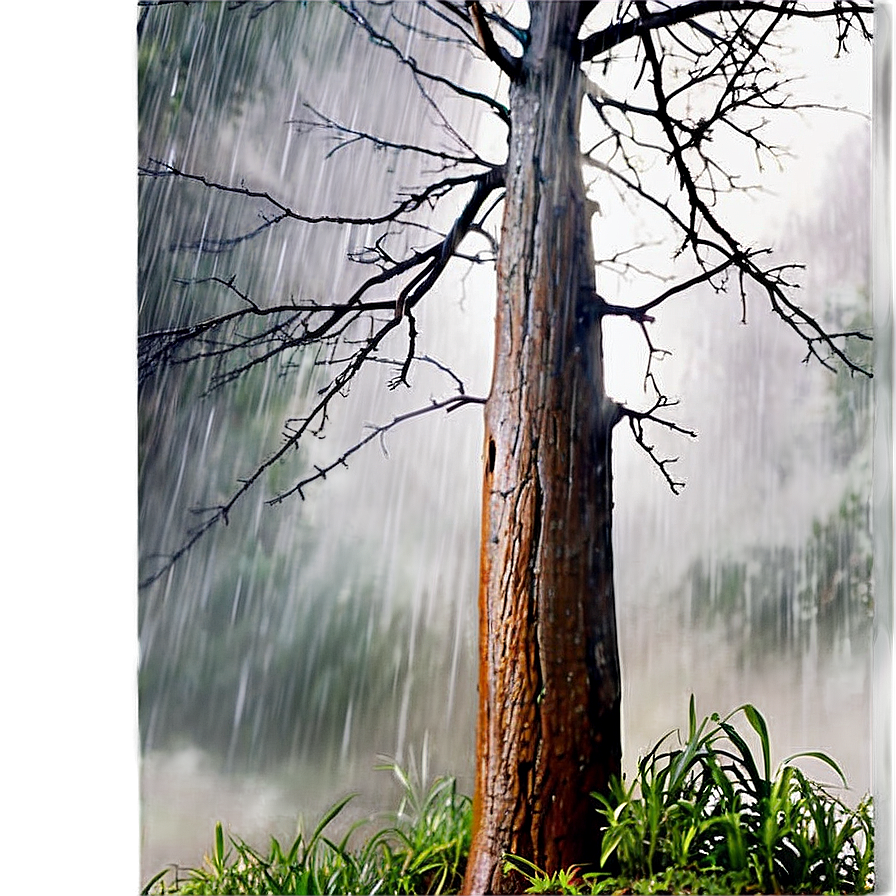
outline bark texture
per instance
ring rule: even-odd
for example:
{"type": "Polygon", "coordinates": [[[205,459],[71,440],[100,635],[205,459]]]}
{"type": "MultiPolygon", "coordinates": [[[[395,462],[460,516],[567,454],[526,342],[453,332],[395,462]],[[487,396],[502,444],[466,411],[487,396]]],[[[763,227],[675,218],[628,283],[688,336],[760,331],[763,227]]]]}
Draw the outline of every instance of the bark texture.
{"type": "Polygon", "coordinates": [[[465,893],[523,892],[521,878],[503,873],[503,853],[521,854],[547,870],[595,860],[599,852],[598,821],[590,792],[605,789],[609,776],[620,769],[620,686],[613,591],[611,437],[618,410],[604,392],[600,313],[595,300],[594,265],[579,149],[579,120],[582,96],[580,66],[575,49],[577,3],[532,3],[530,34],[521,75],[511,89],[512,126],[503,230],[499,257],[494,380],[486,411],[480,591],[480,675],[473,841],[465,883],[465,893]]]}

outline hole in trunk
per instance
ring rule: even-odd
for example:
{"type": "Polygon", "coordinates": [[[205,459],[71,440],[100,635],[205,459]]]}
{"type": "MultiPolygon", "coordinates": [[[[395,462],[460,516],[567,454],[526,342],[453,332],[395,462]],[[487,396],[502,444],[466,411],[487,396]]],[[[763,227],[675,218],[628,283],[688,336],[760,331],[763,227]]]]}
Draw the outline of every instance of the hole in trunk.
{"type": "Polygon", "coordinates": [[[488,450],[488,459],[487,472],[491,475],[494,471],[496,456],[496,446],[493,439],[489,439],[488,450]]]}

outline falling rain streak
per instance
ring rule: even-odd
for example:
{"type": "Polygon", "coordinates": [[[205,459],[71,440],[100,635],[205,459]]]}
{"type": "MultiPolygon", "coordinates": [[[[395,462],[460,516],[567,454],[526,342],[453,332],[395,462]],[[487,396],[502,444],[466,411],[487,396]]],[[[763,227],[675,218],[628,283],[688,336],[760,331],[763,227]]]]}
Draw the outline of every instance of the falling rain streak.
{"type": "MultiPolygon", "coordinates": [[[[419,317],[413,388],[388,389],[397,365],[374,364],[333,410],[323,439],[309,440],[271,467],[239,505],[140,595],[140,709],[144,878],[168,862],[196,863],[218,818],[247,839],[292,829],[345,791],[359,791],[358,813],[380,809],[393,783],[375,768],[381,756],[454,774],[471,791],[476,697],[475,640],[483,418],[478,405],[406,421],[282,504],[266,503],[397,416],[456,392],[458,378],[469,396],[487,394],[493,349],[494,283],[487,265],[458,265],[419,317]]],[[[779,757],[799,749],[827,749],[840,760],[858,795],[869,787],[870,495],[871,385],[800,362],[806,348],[757,301],[742,327],[740,300],[699,288],[658,316],[651,338],[670,354],[655,362],[667,394],[681,397],[675,417],[699,438],[660,433],[656,440],[688,487],[675,497],[625,426],[615,434],[616,563],[626,761],[681,720],[691,691],[705,712],[752,701],[768,716],[779,757]]],[[[356,262],[383,231],[367,225],[282,221],[267,195],[305,216],[379,216],[443,161],[396,148],[409,143],[501,163],[504,131],[493,114],[436,89],[437,105],[426,103],[407,67],[331,4],[209,4],[145,6],[140,18],[140,164],[160,171],[167,165],[236,188],[230,193],[171,176],[140,178],[140,332],[188,325],[239,308],[237,289],[259,305],[343,301],[371,269],[356,262]]],[[[140,386],[140,524],[142,576],[150,576],[202,518],[194,509],[218,506],[278,447],[322,386],[321,356],[295,351],[228,382],[215,354],[190,364],[160,365],[140,386]]],[[[760,243],[774,245],[783,259],[806,261],[801,290],[826,318],[845,327],[869,325],[869,125],[862,117],[819,112],[788,118],[778,139],[794,148],[784,176],[768,171],[768,191],[741,206],[760,243]]],[[[627,245],[644,244],[637,262],[666,277],[670,247],[642,238],[651,221],[632,216],[607,184],[594,177],[597,284],[608,300],[635,302],[619,261],[627,245]]],[[[424,4],[401,4],[388,28],[400,51],[484,94],[507,89],[455,45],[416,36],[404,21],[436,34],[440,25],[424,4]]],[[[608,384],[615,399],[644,402],[644,347],[634,326],[607,327],[608,384]]],[[[869,108],[870,57],[857,45],[854,58],[827,104],[869,108]]],[[[793,53],[793,65],[825,80],[821,42],[793,53]]],[[[386,239],[393,257],[426,235],[412,227],[386,239]]],[[[448,199],[429,225],[445,231],[460,209],[448,199]]],[[[463,244],[467,253],[491,254],[486,234],[463,244]]],[[[385,19],[389,12],[373,4],[364,12],[385,19]]]]}

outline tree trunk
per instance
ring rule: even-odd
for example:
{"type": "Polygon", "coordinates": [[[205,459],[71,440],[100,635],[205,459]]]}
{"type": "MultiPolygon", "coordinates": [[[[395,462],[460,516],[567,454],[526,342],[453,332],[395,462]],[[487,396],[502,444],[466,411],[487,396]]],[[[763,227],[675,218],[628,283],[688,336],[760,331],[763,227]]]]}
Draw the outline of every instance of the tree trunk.
{"type": "Polygon", "coordinates": [[[598,819],[591,792],[605,790],[610,775],[620,771],[620,686],[614,603],[611,528],[612,500],[611,438],[618,411],[604,392],[600,313],[595,298],[594,266],[579,147],[579,120],[582,96],[580,64],[575,51],[577,3],[533,3],[523,74],[511,88],[512,121],[503,230],[499,256],[494,379],[486,411],[480,589],[479,706],[473,838],[464,891],[470,893],[522,892],[521,878],[503,873],[503,853],[518,854],[549,870],[595,861],[599,853],[598,819]]]}

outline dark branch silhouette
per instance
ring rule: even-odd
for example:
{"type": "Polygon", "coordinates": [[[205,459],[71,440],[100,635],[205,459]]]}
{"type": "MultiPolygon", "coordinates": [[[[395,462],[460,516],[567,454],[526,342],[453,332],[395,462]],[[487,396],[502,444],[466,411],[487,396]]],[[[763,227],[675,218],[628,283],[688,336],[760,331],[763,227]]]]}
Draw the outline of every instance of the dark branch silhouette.
{"type": "MultiPolygon", "coordinates": [[[[776,27],[790,18],[832,18],[838,23],[838,50],[853,31],[867,39],[869,5],[850,3],[821,8],[757,2],[693,2],[656,13],[643,0],[627,7],[630,16],[581,39],[582,60],[594,60],[623,43],[637,38],[643,51],[644,73],[652,86],[653,104],[615,99],[593,81],[585,95],[607,130],[601,142],[585,151],[585,163],[612,177],[623,191],[664,212],[700,270],[640,304],[624,307],[595,296],[594,313],[628,318],[640,325],[649,352],[645,378],[656,392],[658,402],[648,411],[623,410],[638,443],[659,466],[673,491],[681,489],[643,437],[643,423],[651,421],[688,436],[690,430],[654,416],[656,410],[674,405],[657,384],[650,362],[660,353],[647,332],[661,304],[704,283],[721,293],[735,281],[745,321],[750,283],[765,295],[771,307],[806,344],[806,357],[831,368],[838,362],[855,372],[871,375],[847,351],[849,340],[871,338],[860,330],[828,331],[819,319],[793,300],[786,274],[797,265],[761,265],[769,250],[744,247],[716,211],[723,192],[751,190],[710,151],[714,129],[725,128],[777,163],[786,150],[761,136],[766,121],[742,122],[743,113],[807,108],[790,100],[788,83],[766,59],[776,27]],[[685,201],[683,213],[643,184],[634,151],[661,154],[673,165],[685,201]],[[718,94],[708,114],[694,120],[671,113],[672,104],[696,88],[718,94]],[[688,57],[690,70],[682,84],[668,88],[666,68],[688,57]],[[665,144],[639,134],[638,120],[653,121],[661,130],[665,144]],[[759,31],[753,24],[759,13],[768,16],[759,31]]],[[[320,399],[299,426],[286,432],[282,447],[243,480],[239,488],[142,585],[155,581],[218,521],[223,521],[263,472],[293,448],[306,432],[320,433],[330,405],[367,362],[378,360],[376,350],[388,334],[406,322],[408,351],[389,387],[407,385],[415,356],[416,321],[412,313],[442,275],[453,257],[473,264],[488,258],[461,252],[460,245],[472,233],[492,239],[482,225],[501,196],[504,167],[489,163],[439,115],[460,153],[394,140],[343,123],[306,103],[309,117],[288,122],[301,134],[310,129],[331,134],[334,144],[327,157],[359,144],[432,158],[442,168],[431,181],[397,196],[392,209],[372,214],[305,214],[265,190],[223,182],[152,157],[139,170],[140,176],[198,183],[209,190],[264,202],[270,208],[257,228],[237,235],[178,243],[171,248],[223,253],[288,221],[309,225],[421,226],[414,214],[427,210],[454,191],[472,185],[473,192],[448,234],[396,260],[385,247],[386,234],[351,257],[379,268],[342,301],[312,299],[261,305],[237,285],[237,276],[215,276],[182,282],[184,289],[203,283],[216,285],[238,299],[236,309],[188,324],[139,334],[139,378],[143,383],[167,365],[182,365],[209,358],[217,364],[208,388],[217,389],[286,353],[331,343],[340,346],[362,319],[369,321],[370,334],[352,348],[320,399]],[[393,289],[391,298],[367,298],[376,287],[393,289]]],[[[495,41],[493,24],[525,47],[526,34],[477,2],[422,4],[435,18],[429,38],[447,40],[442,24],[476,46],[512,80],[522,76],[521,62],[495,41]]],[[[401,49],[351,1],[335,4],[376,43],[406,66],[426,103],[435,104],[425,84],[437,85],[489,108],[509,123],[507,108],[501,101],[430,71],[401,49]]],[[[624,273],[645,273],[626,256],[642,247],[634,246],[602,262],[624,273]]],[[[297,493],[320,476],[313,476],[286,492],[297,493]]],[[[582,4],[583,21],[595,4],[582,4]]],[[[408,32],[421,29],[402,22],[408,32]]]]}

